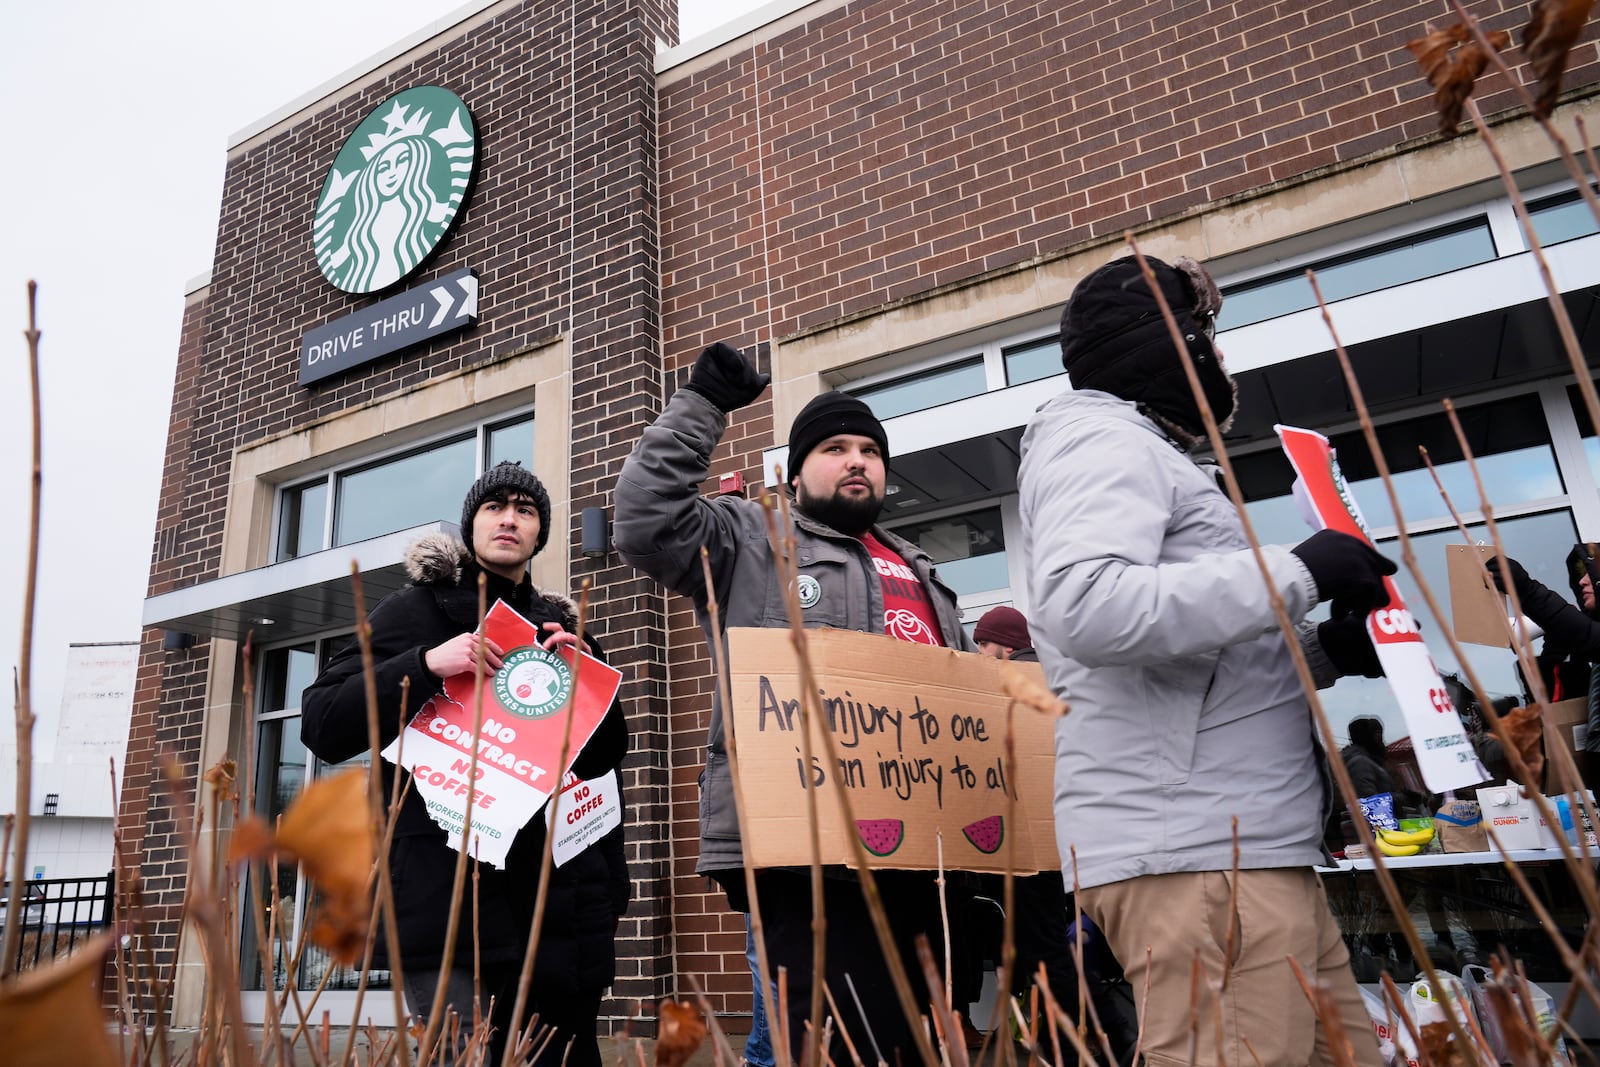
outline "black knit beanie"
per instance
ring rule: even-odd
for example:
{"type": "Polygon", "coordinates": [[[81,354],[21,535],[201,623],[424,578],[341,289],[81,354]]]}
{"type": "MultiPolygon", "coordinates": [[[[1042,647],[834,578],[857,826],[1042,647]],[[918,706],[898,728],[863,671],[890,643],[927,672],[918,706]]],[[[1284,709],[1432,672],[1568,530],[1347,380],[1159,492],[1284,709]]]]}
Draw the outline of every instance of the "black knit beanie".
{"type": "MultiPolygon", "coordinates": [[[[1136,260],[1130,256],[1110,261],[1084,278],[1075,288],[1061,318],[1062,361],[1075,389],[1099,390],[1136,403],[1149,414],[1197,440],[1206,432],[1181,361],[1173,350],[1170,333],[1136,260]]],[[[1192,357],[1207,400],[1219,424],[1226,423],[1234,410],[1234,384],[1223,367],[1208,333],[1223,299],[1203,266],[1185,257],[1174,265],[1146,257],[1192,357]]]]}
{"type": "Polygon", "coordinates": [[[465,496],[460,524],[462,537],[471,551],[472,545],[472,526],[475,515],[484,502],[497,493],[520,494],[533,501],[539,514],[540,529],[534,551],[535,555],[544,548],[549,538],[551,507],[548,494],[538,478],[515,461],[503,461],[484,473],[471,487],[465,496]]]}
{"type": "Polygon", "coordinates": [[[799,472],[806,455],[821,442],[839,434],[853,434],[869,437],[879,446],[886,470],[889,464],[889,451],[883,426],[864,401],[836,390],[819,394],[808,402],[792,423],[788,449],[788,477],[792,480],[799,472]]]}

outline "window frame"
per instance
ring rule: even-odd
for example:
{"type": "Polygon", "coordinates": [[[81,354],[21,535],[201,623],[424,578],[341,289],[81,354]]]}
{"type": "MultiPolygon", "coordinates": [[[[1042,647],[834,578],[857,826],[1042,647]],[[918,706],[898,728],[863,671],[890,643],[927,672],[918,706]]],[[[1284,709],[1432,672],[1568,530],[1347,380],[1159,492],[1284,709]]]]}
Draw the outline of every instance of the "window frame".
{"type": "Polygon", "coordinates": [[[363,454],[340,463],[328,465],[313,473],[288,480],[274,487],[271,524],[272,537],[270,563],[279,563],[338,546],[332,543],[340,504],[340,483],[344,477],[423,453],[474,436],[474,470],[480,475],[485,470],[491,433],[525,421],[532,427],[538,419],[533,405],[522,405],[485,420],[444,430],[421,438],[363,454]],[[303,548],[294,555],[283,554],[283,524],[286,518],[287,496],[319,484],[327,486],[327,501],[324,511],[320,546],[303,548]]]}

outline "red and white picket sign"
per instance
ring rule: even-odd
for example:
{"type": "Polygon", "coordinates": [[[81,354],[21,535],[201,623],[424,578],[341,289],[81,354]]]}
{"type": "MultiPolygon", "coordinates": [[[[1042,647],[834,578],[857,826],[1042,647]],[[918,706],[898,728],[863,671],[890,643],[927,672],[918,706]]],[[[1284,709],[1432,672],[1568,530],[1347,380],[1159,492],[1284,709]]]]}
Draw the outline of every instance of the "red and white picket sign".
{"type": "MultiPolygon", "coordinates": [[[[1405,719],[1420,772],[1429,790],[1437,792],[1478,784],[1489,777],[1476,754],[1418,628],[1393,578],[1384,578],[1391,603],[1370,613],[1365,623],[1388,682],[1405,719]]],[[[1366,526],[1339,470],[1334,452],[1322,433],[1277,424],[1276,431],[1298,478],[1294,490],[1313,528],[1337,530],[1371,542],[1366,526]]]]}
{"type": "Polygon", "coordinates": [[[426,702],[398,739],[383,750],[383,757],[406,767],[433,820],[447,831],[452,847],[459,846],[469,790],[473,793],[470,846],[478,859],[503,868],[515,834],[544,806],[604,717],[620,685],[621,673],[586,653],[566,648],[554,653],[541,648],[538,628],[499,600],[485,617],[483,633],[504,652],[500,669],[482,679],[482,728],[474,735],[474,677],[470,672],[445,679],[443,692],[426,702]],[[569,715],[572,719],[569,750],[563,766],[560,753],[569,715]],[[474,747],[478,757],[475,769],[472,763],[474,747]]]}

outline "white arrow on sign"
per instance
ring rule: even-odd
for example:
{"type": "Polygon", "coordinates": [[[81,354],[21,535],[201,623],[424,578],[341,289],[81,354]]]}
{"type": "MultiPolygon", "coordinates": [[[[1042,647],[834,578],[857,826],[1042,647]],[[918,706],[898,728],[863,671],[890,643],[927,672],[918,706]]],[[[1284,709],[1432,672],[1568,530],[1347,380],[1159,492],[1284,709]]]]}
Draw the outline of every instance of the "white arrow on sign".
{"type": "Polygon", "coordinates": [[[455,308],[455,318],[475,316],[477,311],[478,281],[476,277],[469,275],[456,281],[463,292],[464,298],[457,309],[456,298],[446,286],[440,285],[429,290],[430,294],[438,303],[438,309],[429,324],[430,329],[440,326],[455,308]]]}

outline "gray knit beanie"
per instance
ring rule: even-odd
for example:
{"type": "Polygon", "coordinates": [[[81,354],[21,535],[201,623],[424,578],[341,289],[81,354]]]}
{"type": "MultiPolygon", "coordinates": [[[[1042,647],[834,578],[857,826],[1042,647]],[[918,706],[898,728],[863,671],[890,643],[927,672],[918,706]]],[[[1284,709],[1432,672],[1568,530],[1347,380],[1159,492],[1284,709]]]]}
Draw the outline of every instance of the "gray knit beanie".
{"type": "Polygon", "coordinates": [[[503,461],[484,473],[471,487],[465,496],[460,524],[462,538],[472,550],[472,523],[477,511],[485,501],[498,493],[523,495],[534,502],[539,515],[540,529],[534,551],[535,555],[544,548],[549,538],[551,507],[548,493],[535,475],[522,467],[518,461],[503,461]]]}

